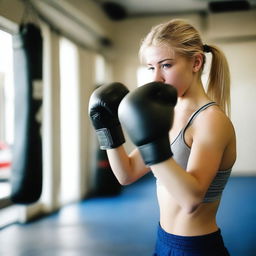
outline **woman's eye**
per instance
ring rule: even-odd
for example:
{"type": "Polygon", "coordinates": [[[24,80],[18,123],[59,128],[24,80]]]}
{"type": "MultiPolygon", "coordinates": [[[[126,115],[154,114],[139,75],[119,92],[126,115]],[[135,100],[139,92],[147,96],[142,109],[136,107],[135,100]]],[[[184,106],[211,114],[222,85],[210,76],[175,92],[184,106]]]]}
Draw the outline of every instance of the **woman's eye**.
{"type": "Polygon", "coordinates": [[[171,64],[162,64],[162,68],[165,69],[172,67],[171,66],[171,64]]]}
{"type": "Polygon", "coordinates": [[[150,71],[154,71],[154,67],[148,67],[149,72],[150,71]]]}

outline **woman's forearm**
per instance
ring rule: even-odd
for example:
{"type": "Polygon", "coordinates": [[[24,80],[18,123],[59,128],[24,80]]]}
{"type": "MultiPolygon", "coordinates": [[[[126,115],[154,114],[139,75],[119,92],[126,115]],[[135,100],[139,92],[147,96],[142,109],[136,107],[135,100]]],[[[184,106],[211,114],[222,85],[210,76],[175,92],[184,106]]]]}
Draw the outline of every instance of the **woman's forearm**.
{"type": "Polygon", "coordinates": [[[124,147],[120,145],[120,147],[113,149],[111,149],[107,150],[107,153],[110,164],[113,172],[118,180],[120,184],[125,185],[131,184],[149,171],[149,168],[144,165],[144,163],[137,150],[135,150],[128,155],[124,147]]]}
{"type": "Polygon", "coordinates": [[[180,205],[185,211],[189,212],[193,212],[197,207],[200,203],[202,199],[204,194],[199,185],[199,183],[195,177],[189,173],[188,173],[179,165],[171,158],[159,164],[152,165],[151,168],[152,171],[161,184],[165,186],[165,187],[174,198],[176,198],[180,205]]]}

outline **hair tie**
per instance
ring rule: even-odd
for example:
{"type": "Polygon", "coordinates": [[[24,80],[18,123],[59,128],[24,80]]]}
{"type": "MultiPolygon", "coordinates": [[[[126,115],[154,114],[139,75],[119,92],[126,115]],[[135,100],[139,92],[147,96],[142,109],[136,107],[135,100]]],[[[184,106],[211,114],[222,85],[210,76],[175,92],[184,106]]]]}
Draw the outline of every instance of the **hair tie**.
{"type": "Polygon", "coordinates": [[[206,44],[204,44],[203,47],[203,51],[207,53],[211,52],[211,47],[206,44]]]}

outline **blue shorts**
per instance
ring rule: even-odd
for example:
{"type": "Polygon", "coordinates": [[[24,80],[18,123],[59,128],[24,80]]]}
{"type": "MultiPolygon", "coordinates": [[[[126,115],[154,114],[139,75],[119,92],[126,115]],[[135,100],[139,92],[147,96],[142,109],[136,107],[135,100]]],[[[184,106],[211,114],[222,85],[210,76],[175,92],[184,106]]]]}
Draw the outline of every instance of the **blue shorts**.
{"type": "Polygon", "coordinates": [[[220,230],[210,234],[199,236],[179,236],[168,233],[163,230],[159,224],[158,230],[156,246],[154,256],[229,256],[228,252],[224,245],[224,244],[220,230]]]}

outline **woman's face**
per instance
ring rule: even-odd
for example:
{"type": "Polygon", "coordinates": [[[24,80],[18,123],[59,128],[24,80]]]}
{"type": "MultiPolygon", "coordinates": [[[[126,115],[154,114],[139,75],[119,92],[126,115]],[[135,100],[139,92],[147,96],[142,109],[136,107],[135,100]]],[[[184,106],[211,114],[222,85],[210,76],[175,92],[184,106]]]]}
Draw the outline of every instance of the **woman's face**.
{"type": "Polygon", "coordinates": [[[145,61],[149,71],[151,75],[151,81],[158,81],[163,82],[169,84],[173,86],[177,89],[178,93],[178,97],[183,96],[193,81],[194,76],[193,67],[193,60],[190,60],[180,55],[176,54],[167,47],[163,46],[152,46],[145,49],[144,56],[145,61]]]}

